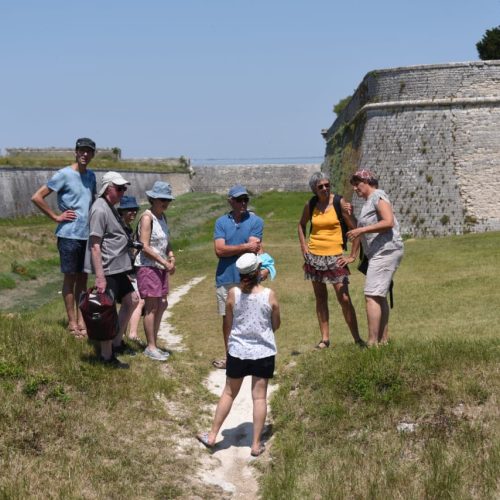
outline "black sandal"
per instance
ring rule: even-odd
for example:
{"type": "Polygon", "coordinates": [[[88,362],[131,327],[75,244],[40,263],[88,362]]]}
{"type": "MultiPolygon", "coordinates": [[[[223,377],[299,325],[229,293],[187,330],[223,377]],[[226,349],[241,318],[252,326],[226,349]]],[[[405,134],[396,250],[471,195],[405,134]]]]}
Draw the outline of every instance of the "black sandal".
{"type": "Polygon", "coordinates": [[[315,347],[315,349],[319,349],[319,350],[327,348],[330,346],[330,341],[328,340],[321,340],[315,347]]]}

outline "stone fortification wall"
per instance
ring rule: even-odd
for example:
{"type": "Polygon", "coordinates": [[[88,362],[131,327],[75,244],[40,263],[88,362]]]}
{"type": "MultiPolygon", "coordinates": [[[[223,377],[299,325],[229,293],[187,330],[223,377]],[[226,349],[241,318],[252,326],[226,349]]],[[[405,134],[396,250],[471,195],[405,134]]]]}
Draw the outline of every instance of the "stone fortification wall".
{"type": "MultiPolygon", "coordinates": [[[[252,192],[256,194],[271,190],[284,191],[308,191],[308,181],[311,174],[320,169],[319,163],[309,165],[271,165],[194,167],[190,173],[173,173],[167,174],[140,172],[122,172],[123,176],[132,183],[127,193],[136,197],[141,203],[147,201],[145,191],[151,188],[156,179],[170,182],[176,196],[192,191],[216,193],[225,195],[231,186],[238,183],[243,184],[252,192]]],[[[39,213],[38,209],[30,201],[32,195],[37,188],[46,183],[57,169],[29,169],[25,170],[4,168],[0,170],[0,217],[2,218],[39,213]]],[[[46,199],[53,208],[57,208],[56,195],[51,195],[46,199]]],[[[98,187],[104,172],[96,172],[98,187]]]]}
{"type": "Polygon", "coordinates": [[[249,191],[256,194],[271,190],[282,191],[309,191],[308,181],[313,172],[320,170],[320,164],[290,165],[268,164],[270,165],[239,165],[200,167],[193,167],[192,190],[194,191],[227,194],[228,189],[235,184],[244,184],[249,191]]]}
{"type": "MultiPolygon", "coordinates": [[[[370,168],[379,175],[381,187],[389,193],[404,234],[417,236],[455,234],[473,231],[500,230],[500,204],[498,200],[500,183],[500,61],[481,62],[411,67],[369,72],[366,76],[348,105],[325,135],[327,143],[324,169],[330,170],[338,188],[349,192],[348,177],[357,168],[370,168]]],[[[363,201],[355,200],[355,212],[363,201]]]]}
{"type": "MultiPolygon", "coordinates": [[[[0,217],[3,218],[41,213],[30,200],[36,189],[47,182],[56,170],[51,169],[39,170],[31,169],[27,170],[9,169],[0,169],[0,217]]],[[[123,172],[123,176],[132,183],[127,193],[136,197],[140,203],[147,202],[145,191],[150,189],[156,180],[168,181],[172,186],[175,196],[191,191],[190,179],[188,174],[176,173],[167,174],[138,172],[123,172]]],[[[57,210],[57,196],[53,194],[46,198],[50,206],[57,210]]],[[[98,189],[104,171],[96,173],[98,189]]]]}

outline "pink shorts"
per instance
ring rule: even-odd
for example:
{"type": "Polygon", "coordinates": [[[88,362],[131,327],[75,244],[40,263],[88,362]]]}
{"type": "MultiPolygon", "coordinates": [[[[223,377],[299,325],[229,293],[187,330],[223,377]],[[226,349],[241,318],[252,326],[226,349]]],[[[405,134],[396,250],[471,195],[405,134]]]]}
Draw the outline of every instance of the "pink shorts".
{"type": "Polygon", "coordinates": [[[168,280],[169,273],[165,270],[153,267],[141,266],[137,268],[137,273],[136,273],[138,289],[141,298],[153,297],[158,298],[167,296],[169,289],[169,278],[168,280]]]}

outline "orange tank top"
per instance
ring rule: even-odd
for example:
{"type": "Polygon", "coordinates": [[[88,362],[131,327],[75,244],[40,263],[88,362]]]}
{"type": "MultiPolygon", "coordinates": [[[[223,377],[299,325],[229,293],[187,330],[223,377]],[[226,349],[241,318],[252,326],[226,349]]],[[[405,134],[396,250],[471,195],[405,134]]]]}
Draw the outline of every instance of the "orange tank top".
{"type": "Polygon", "coordinates": [[[311,254],[324,256],[329,255],[338,255],[343,253],[342,245],[343,243],[341,226],[335,210],[333,206],[329,205],[327,211],[322,213],[315,206],[312,216],[312,230],[309,238],[308,247],[311,254]]]}

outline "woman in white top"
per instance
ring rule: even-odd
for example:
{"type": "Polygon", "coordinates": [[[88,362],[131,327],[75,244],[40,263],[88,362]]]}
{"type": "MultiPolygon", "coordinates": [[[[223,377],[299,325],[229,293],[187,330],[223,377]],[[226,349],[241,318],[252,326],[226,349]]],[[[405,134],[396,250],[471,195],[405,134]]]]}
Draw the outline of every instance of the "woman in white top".
{"type": "Polygon", "coordinates": [[[164,362],[168,357],[169,353],[158,348],[157,343],[157,336],[162,316],[168,305],[167,296],[169,289],[168,277],[175,272],[175,258],[169,240],[169,229],[163,212],[167,209],[171,201],[175,199],[172,195],[172,190],[169,183],[161,181],[156,181],[152,189],[145,192],[152,207],[143,213],[138,224],[138,237],[143,246],[142,250],[136,255],[135,266],[137,270],[137,281],[140,297],[145,300],[144,309],[144,327],[147,343],[144,354],[151,359],[164,362]]]}
{"type": "Polygon", "coordinates": [[[240,285],[229,290],[223,327],[228,347],[225,387],[218,403],[210,432],[198,434],[197,439],[210,449],[215,446],[217,435],[232,406],[246,375],[252,375],[253,423],[253,436],[250,454],[255,457],[260,455],[265,449],[261,439],[267,413],[267,394],[268,380],[273,377],[275,362],[276,347],[274,333],[280,327],[280,317],[279,306],[274,291],[259,284],[260,262],[254,253],[246,253],[239,257],[235,264],[240,276],[240,285]]]}
{"type": "Polygon", "coordinates": [[[368,260],[368,266],[364,291],[366,303],[368,326],[368,345],[386,344],[388,340],[389,307],[386,297],[394,274],[400,263],[403,256],[403,243],[400,235],[398,222],[394,214],[391,203],[386,193],[378,187],[378,181],[373,172],[364,168],[354,173],[350,180],[356,194],[365,200],[358,221],[358,227],[348,232],[347,237],[352,241],[360,236],[364,253],[368,260]]]}

